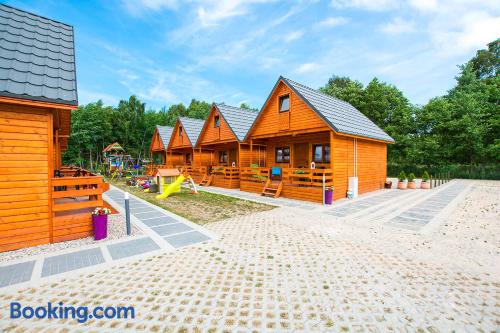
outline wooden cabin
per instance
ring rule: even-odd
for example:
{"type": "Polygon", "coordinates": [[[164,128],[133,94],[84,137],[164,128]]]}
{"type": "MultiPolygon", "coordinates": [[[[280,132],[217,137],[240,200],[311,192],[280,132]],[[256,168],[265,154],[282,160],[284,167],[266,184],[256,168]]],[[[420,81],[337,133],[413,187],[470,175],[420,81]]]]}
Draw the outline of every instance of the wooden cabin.
{"type": "MultiPolygon", "coordinates": [[[[202,182],[203,185],[212,185],[227,188],[240,188],[240,183],[239,170],[240,166],[249,167],[252,159],[250,155],[250,145],[244,142],[245,137],[250,127],[253,123],[258,113],[256,110],[241,109],[223,104],[212,104],[211,111],[204,125],[195,148],[210,155],[210,161],[208,169],[208,174],[202,182]]],[[[255,155],[253,159],[258,163],[265,165],[265,148],[255,144],[253,152],[255,155]]]]}
{"type": "Polygon", "coordinates": [[[210,162],[210,154],[194,148],[204,124],[204,120],[185,117],[179,117],[176,122],[167,149],[167,159],[172,166],[182,168],[185,172],[190,174],[196,182],[200,182],[204,178],[208,166],[210,162]]]}
{"type": "Polygon", "coordinates": [[[386,179],[387,145],[395,141],[358,110],[348,103],[288,79],[280,77],[246,136],[252,150],[255,144],[266,146],[265,167],[241,168],[240,189],[246,191],[257,192],[276,197],[280,196],[308,201],[323,202],[323,184],[334,187],[334,199],[345,198],[351,181],[351,191],[361,194],[383,188],[386,179]]]}
{"type": "Polygon", "coordinates": [[[147,173],[151,175],[158,169],[163,168],[172,168],[173,164],[168,159],[167,148],[169,144],[174,128],[170,126],[164,126],[157,125],[155,128],[150,146],[151,162],[147,169],[147,173]]]}
{"type": "Polygon", "coordinates": [[[0,47],[0,234],[0,252],[43,244],[85,237],[92,234],[91,209],[103,205],[102,194],[107,188],[102,178],[77,168],[62,166],[62,152],[66,150],[71,127],[71,111],[78,106],[77,94],[73,31],[71,26],[4,5],[0,5],[0,28],[3,32],[0,47]]]}

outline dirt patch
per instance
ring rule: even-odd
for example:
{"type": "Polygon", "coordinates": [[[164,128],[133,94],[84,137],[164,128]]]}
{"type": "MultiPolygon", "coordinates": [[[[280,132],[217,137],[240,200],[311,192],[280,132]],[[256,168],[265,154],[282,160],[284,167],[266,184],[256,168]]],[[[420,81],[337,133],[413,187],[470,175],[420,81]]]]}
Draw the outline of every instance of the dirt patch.
{"type": "Polygon", "coordinates": [[[251,214],[257,212],[271,210],[274,206],[254,202],[223,195],[205,192],[201,191],[197,194],[192,194],[189,189],[182,188],[181,192],[172,194],[166,199],[155,199],[157,193],[146,193],[142,188],[130,187],[126,185],[124,180],[112,180],[111,184],[121,189],[129,192],[151,203],[174,213],[200,225],[229,218],[251,214]]]}

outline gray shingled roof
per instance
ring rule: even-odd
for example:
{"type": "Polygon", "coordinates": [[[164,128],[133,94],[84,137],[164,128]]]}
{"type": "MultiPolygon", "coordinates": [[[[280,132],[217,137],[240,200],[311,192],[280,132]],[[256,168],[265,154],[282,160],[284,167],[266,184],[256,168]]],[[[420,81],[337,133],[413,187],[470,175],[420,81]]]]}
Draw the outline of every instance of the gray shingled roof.
{"type": "Polygon", "coordinates": [[[179,120],[184,129],[185,132],[192,146],[194,146],[197,142],[205,121],[203,120],[193,118],[183,117],[179,117],[179,120]]]}
{"type": "Polygon", "coordinates": [[[233,132],[236,137],[240,142],[244,140],[247,133],[250,128],[258,115],[258,111],[254,110],[244,109],[239,108],[223,104],[224,103],[219,104],[215,103],[215,106],[219,111],[225,121],[233,132]]]}
{"type": "Polygon", "coordinates": [[[74,49],[74,35],[72,26],[58,22],[4,5],[0,3],[0,96],[11,97],[63,104],[78,105],[74,49]]]}
{"type": "Polygon", "coordinates": [[[387,134],[367,117],[349,103],[336,98],[283,77],[280,77],[278,81],[282,80],[337,132],[362,137],[370,138],[394,143],[394,139],[387,134]]]}
{"type": "Polygon", "coordinates": [[[173,131],[174,128],[170,126],[164,126],[156,125],[156,128],[162,141],[164,147],[167,148],[169,144],[173,131]]]}

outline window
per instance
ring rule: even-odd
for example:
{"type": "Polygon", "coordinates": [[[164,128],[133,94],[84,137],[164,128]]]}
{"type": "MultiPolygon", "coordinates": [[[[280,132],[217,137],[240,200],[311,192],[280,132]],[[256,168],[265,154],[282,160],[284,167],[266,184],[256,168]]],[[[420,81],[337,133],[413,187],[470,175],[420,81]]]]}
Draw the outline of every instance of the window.
{"type": "Polygon", "coordinates": [[[219,128],[220,124],[220,119],[218,115],[214,117],[214,126],[215,128],[219,128]]]}
{"type": "Polygon", "coordinates": [[[182,126],[179,126],[179,136],[182,136],[183,130],[182,126]]]}
{"type": "Polygon", "coordinates": [[[278,163],[289,163],[290,161],[290,148],[288,147],[277,147],[275,150],[275,162],[278,163]]]}
{"type": "Polygon", "coordinates": [[[289,95],[279,96],[279,112],[286,112],[290,110],[290,99],[289,95]]]}
{"type": "Polygon", "coordinates": [[[191,155],[190,153],[186,153],[185,155],[186,163],[189,164],[191,163],[191,155]]]}
{"type": "Polygon", "coordinates": [[[330,146],[329,144],[325,144],[323,145],[314,145],[313,148],[313,161],[316,163],[329,163],[330,161],[330,146]]]}
{"type": "Polygon", "coordinates": [[[219,163],[223,164],[227,164],[228,159],[228,155],[227,151],[220,151],[219,154],[219,163]]]}

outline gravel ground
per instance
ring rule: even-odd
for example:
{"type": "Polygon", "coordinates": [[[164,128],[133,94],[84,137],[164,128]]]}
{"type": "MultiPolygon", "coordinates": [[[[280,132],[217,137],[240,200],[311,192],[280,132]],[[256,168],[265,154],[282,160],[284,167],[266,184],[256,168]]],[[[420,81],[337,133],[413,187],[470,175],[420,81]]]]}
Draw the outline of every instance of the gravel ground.
{"type": "MultiPolygon", "coordinates": [[[[126,236],[125,220],[123,215],[119,214],[113,214],[108,217],[108,236],[106,239],[99,241],[94,241],[93,237],[88,237],[80,239],[69,241],[50,244],[46,244],[34,247],[20,249],[18,250],[0,253],[0,263],[24,258],[53,252],[63,250],[85,246],[122,238],[126,236]]],[[[133,226],[132,231],[132,236],[143,234],[140,230],[133,226]]]]}

